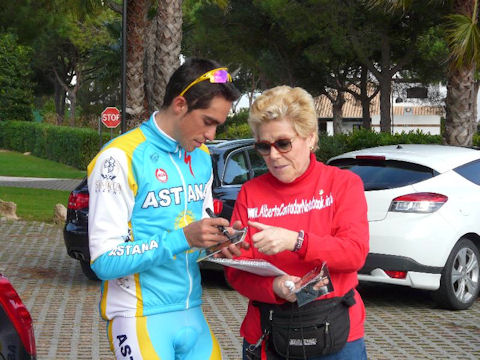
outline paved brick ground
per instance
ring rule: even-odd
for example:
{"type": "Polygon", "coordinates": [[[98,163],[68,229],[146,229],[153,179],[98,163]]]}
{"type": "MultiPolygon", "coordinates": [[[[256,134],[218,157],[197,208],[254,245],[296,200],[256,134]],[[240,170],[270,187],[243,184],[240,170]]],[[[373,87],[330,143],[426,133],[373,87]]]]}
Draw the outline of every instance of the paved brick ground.
{"type": "Polygon", "coordinates": [[[33,188],[41,188],[55,190],[67,190],[65,191],[73,190],[81,181],[81,179],[67,179],[45,178],[19,177],[0,176],[0,186],[20,187],[33,188]]]}
{"type": "MultiPolygon", "coordinates": [[[[0,271],[7,276],[16,288],[32,315],[34,322],[38,356],[38,360],[47,359],[112,359],[105,336],[105,325],[98,316],[99,283],[87,280],[82,274],[78,263],[66,255],[61,227],[47,224],[21,221],[15,222],[0,221],[0,271]]],[[[360,290],[367,308],[366,340],[369,359],[480,359],[480,300],[468,311],[454,312],[437,309],[427,293],[401,287],[361,285],[360,290]]],[[[245,299],[237,293],[226,288],[222,275],[218,273],[207,273],[204,282],[204,312],[221,345],[225,360],[240,360],[241,340],[238,336],[238,330],[246,305],[245,299]]]]}

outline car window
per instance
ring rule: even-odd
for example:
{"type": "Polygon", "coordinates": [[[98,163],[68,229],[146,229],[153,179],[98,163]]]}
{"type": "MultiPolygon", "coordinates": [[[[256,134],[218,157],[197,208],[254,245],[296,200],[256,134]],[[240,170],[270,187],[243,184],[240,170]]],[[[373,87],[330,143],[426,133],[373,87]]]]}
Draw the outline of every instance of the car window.
{"type": "Polygon", "coordinates": [[[223,183],[227,185],[237,185],[242,184],[248,180],[248,166],[245,153],[242,151],[232,153],[228,158],[225,168],[223,179],[223,183]]]}
{"type": "Polygon", "coordinates": [[[262,157],[258,154],[256,150],[252,148],[248,150],[248,152],[253,173],[253,176],[256,177],[263,174],[268,171],[265,162],[262,157]]]}
{"type": "Polygon", "coordinates": [[[458,167],[453,170],[456,172],[470,181],[478,185],[480,185],[480,160],[476,160],[476,161],[471,162],[458,167]]]}
{"type": "Polygon", "coordinates": [[[365,191],[389,189],[400,187],[416,183],[436,176],[439,173],[428,167],[407,162],[388,160],[352,159],[338,159],[328,163],[343,169],[348,169],[360,176],[364,184],[365,191]]]}

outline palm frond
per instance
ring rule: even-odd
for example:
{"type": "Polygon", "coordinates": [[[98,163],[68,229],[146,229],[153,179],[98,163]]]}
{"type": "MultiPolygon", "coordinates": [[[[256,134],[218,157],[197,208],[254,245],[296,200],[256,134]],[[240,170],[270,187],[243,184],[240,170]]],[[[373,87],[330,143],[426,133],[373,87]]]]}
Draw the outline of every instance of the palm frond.
{"type": "MultiPolygon", "coordinates": [[[[377,8],[382,9],[386,13],[394,13],[399,11],[405,13],[408,9],[412,7],[414,0],[363,0],[363,2],[367,8],[377,8]]],[[[447,0],[427,0],[424,2],[439,3],[443,3],[447,0]]],[[[424,1],[422,0],[416,0],[419,1],[424,1]]]]}
{"type": "Polygon", "coordinates": [[[413,0],[364,0],[365,5],[369,8],[378,8],[382,9],[387,13],[391,13],[400,10],[404,13],[411,5],[413,0]]]}
{"type": "Polygon", "coordinates": [[[461,14],[453,14],[447,17],[446,30],[446,37],[451,53],[451,60],[453,64],[459,67],[465,65],[469,65],[480,60],[480,30],[476,21],[476,20],[461,14]]]}

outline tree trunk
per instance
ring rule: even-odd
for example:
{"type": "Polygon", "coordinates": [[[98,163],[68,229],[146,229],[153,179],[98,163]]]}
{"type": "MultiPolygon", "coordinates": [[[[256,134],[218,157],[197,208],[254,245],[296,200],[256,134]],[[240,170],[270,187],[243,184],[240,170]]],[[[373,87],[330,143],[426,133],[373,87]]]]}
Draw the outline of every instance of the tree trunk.
{"type": "Polygon", "coordinates": [[[148,100],[148,112],[152,112],[161,108],[166,86],[169,79],[172,74],[179,65],[179,59],[181,47],[182,35],[182,1],[177,0],[171,1],[162,1],[158,0],[157,3],[158,8],[154,18],[150,25],[150,29],[148,39],[148,45],[146,49],[145,83],[147,102],[148,100]]]}
{"type": "Polygon", "coordinates": [[[380,132],[390,133],[391,131],[391,78],[385,78],[382,75],[379,80],[380,90],[380,132]]]}
{"type": "Polygon", "coordinates": [[[361,104],[362,108],[362,127],[367,130],[371,130],[371,125],[370,106],[370,101],[367,99],[362,98],[361,104]]]}
{"type": "Polygon", "coordinates": [[[58,83],[59,82],[54,80],[54,101],[56,113],[56,121],[57,125],[62,125],[63,123],[65,112],[65,100],[66,94],[64,88],[58,83]]]}
{"type": "Polygon", "coordinates": [[[334,134],[339,134],[343,133],[343,106],[345,102],[345,97],[343,92],[338,91],[335,99],[332,103],[333,126],[333,130],[334,134]]]}
{"type": "Polygon", "coordinates": [[[381,43],[381,72],[377,78],[379,80],[380,94],[380,131],[382,132],[391,133],[391,105],[392,78],[395,72],[391,68],[391,49],[389,37],[384,34],[383,33],[381,43]]]}
{"type": "Polygon", "coordinates": [[[371,123],[370,104],[371,100],[369,96],[368,89],[368,68],[365,66],[361,66],[360,87],[360,98],[362,109],[362,126],[364,129],[371,130],[371,123]]]}
{"type": "Polygon", "coordinates": [[[76,80],[74,85],[72,86],[68,86],[69,89],[67,90],[68,98],[70,102],[70,125],[71,127],[75,127],[76,106],[77,98],[77,94],[80,87],[81,81],[83,81],[83,77],[81,71],[77,70],[76,72],[75,70],[76,76],[76,80]]]}
{"type": "Polygon", "coordinates": [[[474,79],[475,67],[472,65],[460,68],[450,69],[448,76],[446,106],[445,137],[445,142],[450,145],[461,146],[471,146],[473,137],[476,114],[474,114],[475,92],[474,79]]]}
{"type": "Polygon", "coordinates": [[[72,95],[68,97],[70,101],[70,119],[69,123],[70,127],[75,127],[75,121],[76,103],[76,94],[70,94],[72,95]]]}
{"type": "MultiPolygon", "coordinates": [[[[473,135],[476,131],[476,112],[477,90],[475,84],[475,74],[476,70],[475,61],[469,64],[468,59],[464,59],[464,64],[460,66],[454,63],[455,59],[451,59],[449,64],[447,80],[446,115],[444,140],[448,145],[463,146],[472,146],[473,135]]],[[[475,12],[476,1],[466,0],[455,0],[453,3],[453,14],[461,14],[471,18],[475,12]]]]}
{"type": "Polygon", "coordinates": [[[474,135],[477,131],[478,123],[478,112],[477,102],[479,89],[480,85],[480,81],[479,80],[475,80],[474,85],[473,105],[473,115],[472,130],[474,135]]]}
{"type": "Polygon", "coordinates": [[[127,39],[126,86],[126,94],[127,102],[126,106],[127,118],[127,128],[131,128],[143,121],[147,112],[144,105],[145,100],[144,77],[144,57],[145,39],[147,28],[147,11],[151,1],[145,0],[127,1],[127,39]]]}

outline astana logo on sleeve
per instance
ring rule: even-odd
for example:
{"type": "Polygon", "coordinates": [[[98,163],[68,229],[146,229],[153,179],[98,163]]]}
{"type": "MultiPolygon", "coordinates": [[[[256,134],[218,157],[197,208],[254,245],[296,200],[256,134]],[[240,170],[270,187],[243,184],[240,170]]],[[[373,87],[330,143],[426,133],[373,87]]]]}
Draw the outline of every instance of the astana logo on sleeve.
{"type": "Polygon", "coordinates": [[[188,211],[183,211],[178,214],[175,219],[174,226],[175,230],[183,228],[191,223],[195,221],[195,217],[191,211],[187,210],[188,211]]]}
{"type": "Polygon", "coordinates": [[[106,180],[110,180],[110,181],[116,178],[119,170],[119,168],[117,164],[115,159],[111,156],[105,160],[102,167],[101,174],[102,178],[106,180]]]}
{"type": "Polygon", "coordinates": [[[119,183],[115,180],[120,170],[120,166],[114,157],[110,156],[111,157],[106,158],[101,166],[100,171],[100,177],[102,178],[95,181],[95,193],[103,192],[108,193],[117,194],[121,191],[121,187],[119,183]]]}

